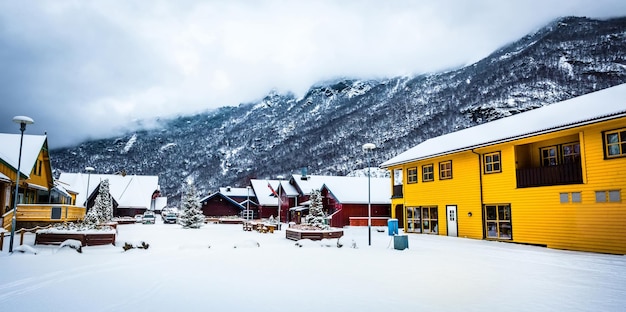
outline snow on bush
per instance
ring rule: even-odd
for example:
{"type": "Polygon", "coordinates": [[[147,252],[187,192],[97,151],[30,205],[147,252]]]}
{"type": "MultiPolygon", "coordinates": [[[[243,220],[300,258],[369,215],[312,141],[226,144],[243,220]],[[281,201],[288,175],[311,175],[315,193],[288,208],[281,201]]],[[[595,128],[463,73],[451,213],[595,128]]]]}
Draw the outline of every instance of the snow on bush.
{"type": "Polygon", "coordinates": [[[30,246],[26,245],[20,245],[13,249],[15,251],[23,253],[28,253],[35,254],[35,256],[38,252],[38,250],[30,246]]]}
{"type": "Polygon", "coordinates": [[[79,240],[71,239],[67,239],[60,244],[59,249],[61,249],[65,247],[68,247],[75,250],[79,253],[82,253],[82,244],[79,240]]]}
{"type": "Polygon", "coordinates": [[[149,244],[143,241],[139,242],[141,243],[131,243],[125,242],[123,246],[122,247],[124,251],[127,251],[134,248],[147,250],[149,248],[149,244]]]}
{"type": "Polygon", "coordinates": [[[356,241],[352,238],[344,236],[341,236],[337,241],[337,247],[340,248],[344,246],[346,246],[350,248],[356,249],[357,247],[356,241]]]}

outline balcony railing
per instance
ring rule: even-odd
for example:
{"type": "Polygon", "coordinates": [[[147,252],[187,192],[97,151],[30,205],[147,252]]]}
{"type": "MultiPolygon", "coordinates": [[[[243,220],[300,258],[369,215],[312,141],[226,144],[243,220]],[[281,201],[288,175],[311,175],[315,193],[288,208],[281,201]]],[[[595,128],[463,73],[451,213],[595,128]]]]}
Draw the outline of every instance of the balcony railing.
{"type": "Polygon", "coordinates": [[[579,184],[583,182],[582,168],[580,162],[572,162],[574,163],[569,163],[546,167],[526,168],[516,170],[517,186],[519,188],[544,186],[574,184],[579,184]]]}
{"type": "Polygon", "coordinates": [[[393,191],[392,198],[402,198],[403,196],[403,185],[394,185],[393,187],[393,191]]]}

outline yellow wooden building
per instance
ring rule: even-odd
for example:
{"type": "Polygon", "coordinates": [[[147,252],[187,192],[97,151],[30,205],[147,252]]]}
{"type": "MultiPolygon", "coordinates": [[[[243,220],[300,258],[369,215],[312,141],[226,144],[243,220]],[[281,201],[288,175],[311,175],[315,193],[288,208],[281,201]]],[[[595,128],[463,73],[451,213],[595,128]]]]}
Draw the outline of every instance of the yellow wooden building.
{"type": "Polygon", "coordinates": [[[626,84],[624,84],[427,140],[380,165],[392,171],[392,217],[398,218],[405,232],[454,236],[538,245],[553,248],[617,254],[626,254],[626,205],[623,198],[626,187],[626,84]]]}
{"type": "MultiPolygon", "coordinates": [[[[46,135],[24,135],[21,149],[22,153],[20,168],[16,219],[18,223],[18,228],[35,223],[74,221],[84,218],[85,208],[74,206],[76,192],[69,190],[54,180],[50,163],[47,140],[46,135]]],[[[9,231],[11,227],[13,212],[13,204],[15,197],[15,185],[17,176],[18,161],[20,149],[20,134],[8,134],[0,133],[0,205],[1,209],[0,220],[0,225],[9,231]]]]}

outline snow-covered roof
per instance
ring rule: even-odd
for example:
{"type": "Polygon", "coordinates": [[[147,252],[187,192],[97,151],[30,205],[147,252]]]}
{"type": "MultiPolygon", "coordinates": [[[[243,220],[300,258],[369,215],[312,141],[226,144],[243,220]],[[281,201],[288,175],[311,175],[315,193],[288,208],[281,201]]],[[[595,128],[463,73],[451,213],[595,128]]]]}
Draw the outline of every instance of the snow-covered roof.
{"type": "MultiPolygon", "coordinates": [[[[331,176],[326,179],[323,186],[328,189],[331,194],[342,204],[368,204],[368,177],[345,177],[331,176]]],[[[391,178],[371,178],[370,182],[371,200],[371,204],[391,204],[391,178]]]]}
{"type": "Polygon", "coordinates": [[[7,176],[0,172],[0,181],[9,182],[11,182],[10,178],[7,176]]]}
{"type": "MultiPolygon", "coordinates": [[[[36,162],[38,156],[47,138],[46,135],[27,135],[25,134],[23,138],[20,172],[28,178],[36,162]]],[[[0,150],[0,160],[11,166],[15,170],[17,170],[20,150],[20,140],[21,134],[12,134],[0,133],[0,146],[2,147],[0,150]]]]}
{"type": "Polygon", "coordinates": [[[273,194],[271,190],[268,186],[269,184],[276,191],[277,191],[279,183],[281,183],[281,180],[271,180],[251,179],[250,182],[260,206],[278,206],[278,199],[273,194]]]}
{"type": "Polygon", "coordinates": [[[297,174],[292,174],[292,180],[294,181],[296,188],[300,191],[305,195],[309,195],[312,190],[320,190],[323,185],[325,181],[330,176],[308,175],[304,176],[297,174]]]}
{"type": "Polygon", "coordinates": [[[248,194],[248,189],[246,188],[223,187],[222,187],[219,190],[219,192],[225,195],[233,197],[247,197],[248,195],[252,197],[254,194],[253,190],[250,190],[250,194],[248,194]]]}
{"type": "Polygon", "coordinates": [[[427,140],[400,154],[382,163],[380,167],[388,167],[409,162],[472,149],[539,134],[552,132],[573,127],[615,118],[626,116],[626,83],[613,87],[511,116],[427,140]]]}
{"type": "Polygon", "coordinates": [[[286,196],[291,197],[297,196],[300,194],[299,193],[297,189],[294,185],[292,185],[286,181],[281,181],[280,186],[282,189],[282,190],[286,196]]]}
{"type": "MultiPolygon", "coordinates": [[[[200,202],[204,202],[212,198],[217,196],[221,198],[223,198],[232,204],[240,209],[245,209],[245,207],[244,206],[246,201],[244,201],[244,203],[239,203],[231,198],[225,194],[220,192],[215,192],[217,193],[210,194],[200,199],[200,202]]],[[[250,191],[251,195],[252,197],[252,191],[250,191]]],[[[253,203],[252,201],[249,202],[253,203]]]]}
{"type": "MultiPolygon", "coordinates": [[[[62,173],[58,180],[69,185],[71,189],[79,192],[76,199],[77,205],[82,205],[85,201],[85,192],[92,194],[96,189],[101,181],[109,179],[109,191],[118,204],[118,208],[141,208],[150,209],[153,192],[159,189],[158,176],[119,175],[103,174],[67,173],[62,173]],[[89,180],[89,190],[87,191],[88,178],[89,180]]],[[[161,206],[164,203],[160,202],[161,206]]]]}

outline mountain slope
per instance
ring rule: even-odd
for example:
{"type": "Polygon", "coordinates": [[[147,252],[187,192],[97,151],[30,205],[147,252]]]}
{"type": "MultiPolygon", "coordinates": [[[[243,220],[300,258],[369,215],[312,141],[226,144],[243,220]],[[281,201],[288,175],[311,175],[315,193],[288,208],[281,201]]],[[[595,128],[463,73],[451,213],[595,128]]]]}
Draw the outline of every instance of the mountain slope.
{"type": "Polygon", "coordinates": [[[86,142],[77,146],[50,151],[53,168],[59,171],[77,172],[86,166],[95,166],[100,173],[113,173],[123,170],[131,174],[158,175],[164,192],[175,203],[184,179],[193,179],[201,194],[228,185],[237,186],[246,185],[249,178],[271,178],[298,172],[305,166],[311,173],[343,175],[364,167],[365,157],[361,149],[362,144],[370,142],[378,146],[372,155],[374,165],[388,159],[426,139],[626,82],[626,17],[604,21],[570,17],[561,19],[500,49],[477,63],[455,70],[441,73],[376,80],[347,79],[314,85],[301,99],[289,94],[271,93],[258,102],[220,108],[207,113],[162,120],[162,128],[131,133],[122,137],[86,142]]]}

